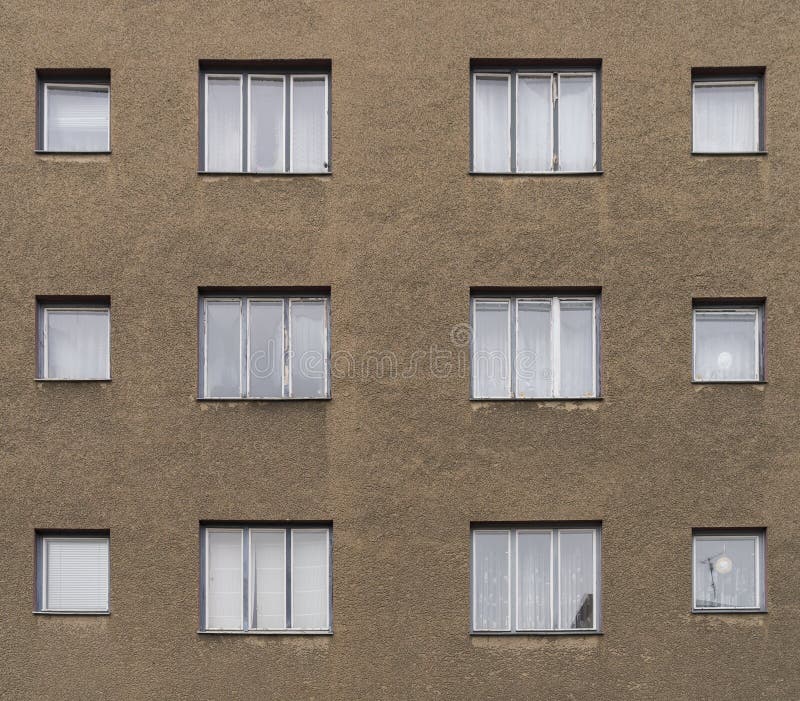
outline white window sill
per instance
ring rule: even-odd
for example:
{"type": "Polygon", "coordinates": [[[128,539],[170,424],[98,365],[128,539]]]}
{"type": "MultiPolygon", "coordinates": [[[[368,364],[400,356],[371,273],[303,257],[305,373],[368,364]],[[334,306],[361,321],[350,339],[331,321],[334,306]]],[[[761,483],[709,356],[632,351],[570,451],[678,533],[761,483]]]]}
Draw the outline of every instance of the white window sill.
{"type": "Polygon", "coordinates": [[[727,152],[721,151],[717,152],[711,151],[692,151],[690,155],[697,156],[765,156],[769,153],[766,151],[743,151],[739,152],[737,151],[727,152]]]}
{"type": "Polygon", "coordinates": [[[767,384],[767,380],[703,380],[693,379],[690,383],[700,385],[763,385],[767,384]]]}
{"type": "Polygon", "coordinates": [[[593,170],[591,171],[551,171],[529,172],[522,172],[500,171],[501,172],[468,171],[471,176],[513,176],[532,177],[575,176],[595,176],[604,174],[604,170],[593,170]]]}
{"type": "Polygon", "coordinates": [[[38,377],[34,379],[37,382],[45,382],[52,383],[50,382],[67,383],[78,383],[111,382],[111,378],[42,378],[38,377]]]}
{"type": "Polygon", "coordinates": [[[35,610],[32,614],[43,616],[110,616],[110,611],[104,611],[100,610],[96,611],[59,611],[35,610]]]}
{"type": "Polygon", "coordinates": [[[325,397],[283,397],[269,398],[247,397],[233,397],[229,398],[221,397],[197,397],[197,401],[206,402],[294,402],[298,401],[303,402],[320,402],[329,401],[333,398],[330,396],[325,397]]]}
{"type": "Polygon", "coordinates": [[[333,630],[294,630],[288,629],[286,630],[250,630],[246,631],[240,630],[198,630],[197,633],[203,635],[212,635],[259,636],[304,635],[327,636],[333,636],[333,630]]]}
{"type": "Polygon", "coordinates": [[[482,402],[527,402],[531,401],[536,402],[562,402],[585,401],[599,401],[605,398],[602,396],[584,396],[572,397],[568,396],[548,397],[476,397],[472,396],[469,401],[482,402]]]}
{"type": "Polygon", "coordinates": [[[470,631],[470,637],[497,636],[512,636],[516,637],[521,636],[586,636],[604,635],[601,631],[594,629],[586,629],[582,630],[563,630],[541,631],[470,631]]]}
{"type": "Polygon", "coordinates": [[[711,614],[766,614],[769,612],[765,609],[755,608],[711,608],[695,609],[693,608],[691,613],[700,615],[711,614]]]}
{"type": "Polygon", "coordinates": [[[208,171],[198,170],[197,174],[203,176],[213,176],[217,177],[226,176],[239,176],[262,177],[290,177],[299,176],[303,177],[312,176],[322,176],[324,177],[332,175],[332,171],[293,172],[260,172],[238,171],[208,171]]]}
{"type": "Polygon", "coordinates": [[[69,151],[47,150],[38,149],[33,152],[38,155],[55,155],[80,156],[84,155],[86,156],[109,155],[113,152],[110,150],[84,151],[69,151]]]}

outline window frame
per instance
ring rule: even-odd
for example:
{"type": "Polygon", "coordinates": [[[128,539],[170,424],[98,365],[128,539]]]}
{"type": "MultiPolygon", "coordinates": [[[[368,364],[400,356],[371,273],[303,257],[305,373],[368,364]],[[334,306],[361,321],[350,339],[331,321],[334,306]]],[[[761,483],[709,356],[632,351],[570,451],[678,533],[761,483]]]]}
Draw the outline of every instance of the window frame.
{"type": "Polygon", "coordinates": [[[284,522],[267,522],[203,523],[200,527],[200,612],[198,633],[206,634],[273,635],[331,635],[333,631],[333,527],[331,522],[284,522]],[[292,572],[294,548],[294,535],[296,531],[326,533],[327,603],[326,628],[311,628],[291,627],[293,610],[293,577],[292,572]],[[208,590],[209,532],[241,532],[242,580],[240,590],[240,617],[242,628],[232,629],[208,628],[208,590]],[[284,532],[284,579],[285,621],[287,625],[281,628],[252,627],[255,591],[251,585],[252,541],[251,534],[261,532],[284,532]]]}
{"type": "Polygon", "coordinates": [[[472,523],[470,531],[470,635],[588,635],[601,634],[601,604],[600,600],[602,588],[601,567],[602,524],[598,522],[518,523],[472,523]],[[593,628],[565,628],[555,627],[555,620],[560,618],[559,564],[562,533],[592,533],[593,563],[593,628]],[[475,560],[475,540],[478,533],[504,533],[508,533],[509,560],[508,587],[509,608],[506,627],[502,629],[483,629],[475,627],[477,600],[475,593],[478,570],[475,560]],[[550,533],[550,614],[551,628],[520,628],[518,595],[519,589],[519,535],[527,533],[550,533]]]}
{"type": "Polygon", "coordinates": [[[601,398],[600,371],[601,367],[600,328],[600,293],[528,293],[495,294],[472,293],[470,299],[470,399],[480,401],[513,401],[588,400],[601,398]],[[553,395],[539,397],[531,396],[519,396],[517,392],[517,373],[519,318],[519,302],[546,300],[551,302],[550,321],[551,362],[553,374],[553,395]],[[475,362],[475,303],[483,301],[502,301],[509,302],[509,347],[510,371],[507,385],[509,393],[505,396],[480,396],[476,394],[477,366],[475,362]],[[560,345],[560,303],[562,301],[591,301],[593,305],[593,330],[592,334],[593,350],[593,391],[592,395],[572,396],[560,394],[561,380],[560,345]]]}
{"type": "Polygon", "coordinates": [[[281,176],[324,176],[332,173],[331,83],[332,72],[330,67],[324,68],[319,65],[305,67],[254,62],[248,67],[239,65],[227,67],[223,64],[204,67],[201,61],[200,74],[200,119],[202,123],[200,128],[198,173],[220,175],[281,176]],[[239,76],[240,90],[240,114],[241,142],[239,146],[240,169],[233,171],[208,170],[208,102],[207,98],[208,78],[230,78],[239,76]],[[253,78],[283,78],[282,110],[283,114],[283,169],[279,171],[257,171],[251,169],[252,151],[250,108],[251,83],[253,78]],[[318,171],[294,170],[292,159],[293,133],[292,125],[293,105],[293,88],[295,79],[323,79],[325,84],[325,99],[324,122],[326,168],[318,171]]]}
{"type": "Polygon", "coordinates": [[[72,72],[64,71],[64,76],[52,75],[37,75],[37,97],[39,105],[36,141],[37,145],[36,152],[44,154],[89,154],[102,155],[111,153],[111,90],[110,77],[94,77],[78,73],[71,77],[72,72]],[[52,150],[48,148],[47,108],[50,88],[54,88],[82,90],[101,90],[107,93],[108,99],[108,117],[106,128],[107,135],[105,149],[89,150],[52,150]]]}
{"type": "Polygon", "coordinates": [[[692,306],[692,384],[757,384],[766,382],[765,333],[765,303],[732,300],[728,303],[717,303],[694,300],[692,306]],[[734,379],[704,379],[698,378],[696,366],[697,354],[697,311],[708,313],[756,313],[755,332],[755,364],[756,378],[734,379]]]}
{"type": "Polygon", "coordinates": [[[767,596],[766,575],[766,528],[745,528],[711,529],[697,528],[692,530],[692,569],[691,573],[692,583],[691,591],[692,595],[691,609],[692,613],[700,614],[729,613],[767,613],[766,600],[767,596]],[[755,546],[756,607],[697,607],[697,574],[696,569],[697,563],[696,546],[698,540],[718,540],[723,538],[737,540],[754,540],[755,546]]]}
{"type": "Polygon", "coordinates": [[[470,175],[526,175],[530,176],[569,175],[593,175],[602,174],[601,146],[600,142],[601,128],[601,65],[592,63],[592,65],[533,65],[517,64],[508,67],[482,66],[471,67],[470,79],[470,175]],[[561,89],[560,81],[562,76],[572,77],[592,75],[593,89],[593,158],[594,168],[590,170],[561,170],[559,156],[560,151],[558,122],[559,116],[558,107],[561,89]],[[495,77],[499,75],[509,76],[508,170],[500,171],[480,171],[475,168],[476,136],[475,123],[475,106],[476,82],[478,77],[495,77]],[[518,142],[519,102],[517,98],[519,77],[549,75],[551,86],[551,169],[539,171],[525,171],[517,169],[518,142]]]}

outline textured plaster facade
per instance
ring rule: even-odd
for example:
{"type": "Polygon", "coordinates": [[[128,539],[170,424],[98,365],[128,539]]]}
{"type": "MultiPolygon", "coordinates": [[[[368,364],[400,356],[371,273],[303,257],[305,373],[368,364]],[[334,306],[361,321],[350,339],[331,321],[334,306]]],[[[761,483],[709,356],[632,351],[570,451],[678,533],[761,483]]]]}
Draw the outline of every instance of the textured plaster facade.
{"type": "Polygon", "coordinates": [[[797,486],[800,482],[799,248],[800,74],[797,70],[800,6],[792,2],[627,1],[295,2],[7,2],[0,8],[0,161],[5,176],[0,201],[3,361],[0,365],[0,561],[0,697],[11,699],[432,698],[455,699],[794,699],[800,697],[797,486]],[[430,371],[432,349],[465,352],[459,332],[468,321],[471,286],[602,287],[602,399],[582,402],[470,402],[468,373],[430,371]],[[358,371],[334,374],[330,402],[199,402],[197,398],[197,293],[206,286],[331,286],[333,352],[352,354],[358,371]],[[602,175],[569,177],[469,176],[469,59],[485,57],[602,59],[602,175]],[[332,175],[316,177],[198,176],[198,64],[199,60],[317,58],[332,61],[332,175]],[[333,524],[333,636],[230,636],[198,634],[199,522],[252,519],[330,520],[333,524]],[[471,521],[602,520],[602,635],[470,637],[469,527],[471,521]],[[691,157],[691,68],[699,66],[766,66],[766,157],[691,157]],[[102,617],[33,615],[34,530],[46,528],[108,528],[111,534],[111,615],[102,617]],[[35,382],[35,297],[80,294],[112,297],[112,381],[107,383],[35,382]],[[35,69],[63,67],[111,69],[111,156],[35,155],[35,69]],[[767,384],[706,386],[690,383],[692,297],[767,298],[767,384]],[[767,614],[691,614],[691,528],[767,527],[767,614]],[[363,361],[370,354],[394,353],[405,377],[381,377],[363,361]]]}

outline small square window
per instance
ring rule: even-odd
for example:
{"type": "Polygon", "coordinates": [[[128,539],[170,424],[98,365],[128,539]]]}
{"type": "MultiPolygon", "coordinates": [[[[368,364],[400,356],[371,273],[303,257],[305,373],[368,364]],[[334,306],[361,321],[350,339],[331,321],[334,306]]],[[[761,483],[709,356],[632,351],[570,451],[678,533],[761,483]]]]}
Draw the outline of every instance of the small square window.
{"type": "Polygon", "coordinates": [[[107,613],[109,609],[109,533],[101,534],[74,532],[54,534],[37,533],[37,611],[45,613],[107,613]]]}
{"type": "Polygon", "coordinates": [[[754,530],[744,530],[716,531],[696,530],[693,535],[694,568],[693,573],[694,602],[692,607],[696,611],[765,611],[765,582],[764,529],[754,530]]]}
{"type": "Polygon", "coordinates": [[[330,586],[331,526],[272,527],[252,524],[239,526],[204,526],[201,535],[203,546],[203,570],[202,587],[204,602],[202,629],[206,631],[238,631],[245,632],[294,631],[329,632],[331,628],[330,586]]]}
{"type": "Polygon", "coordinates": [[[110,380],[110,305],[105,302],[87,302],[77,297],[73,302],[39,302],[38,307],[38,378],[49,380],[110,380]]]}
{"type": "Polygon", "coordinates": [[[694,382],[757,382],[763,380],[763,305],[708,305],[695,303],[693,311],[694,323],[694,382]]]}

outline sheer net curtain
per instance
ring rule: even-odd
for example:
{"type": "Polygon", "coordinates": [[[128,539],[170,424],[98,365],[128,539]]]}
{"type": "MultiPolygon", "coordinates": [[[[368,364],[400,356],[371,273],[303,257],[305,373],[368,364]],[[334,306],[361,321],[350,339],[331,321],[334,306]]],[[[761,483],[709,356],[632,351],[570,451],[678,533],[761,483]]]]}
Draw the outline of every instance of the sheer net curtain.
{"type": "Polygon", "coordinates": [[[552,75],[547,74],[539,75],[519,75],[517,85],[517,109],[516,168],[518,172],[546,172],[553,170],[552,117],[553,113],[552,96],[552,75]]]}
{"type": "Polygon", "coordinates": [[[290,319],[290,359],[291,397],[326,397],[327,371],[327,306],[324,300],[291,300],[289,309],[290,319]]]}
{"type": "Polygon", "coordinates": [[[510,172],[510,75],[476,75],[474,83],[473,128],[474,135],[473,152],[473,167],[476,172],[510,172]]]}
{"type": "Polygon", "coordinates": [[[292,105],[291,164],[293,172],[326,172],[328,168],[327,160],[327,100],[326,79],[321,77],[292,77],[292,105]]]}
{"type": "Polygon", "coordinates": [[[595,120],[594,97],[594,75],[559,75],[558,130],[558,159],[560,171],[569,171],[586,172],[595,170],[595,151],[594,138],[595,120]]]}
{"type": "Polygon", "coordinates": [[[592,532],[560,531],[559,539],[559,629],[588,629],[594,627],[594,541],[592,532]]]}
{"type": "Polygon", "coordinates": [[[213,630],[239,630],[243,628],[243,532],[239,530],[216,531],[210,530],[206,532],[207,544],[207,560],[206,564],[207,578],[205,593],[206,599],[206,628],[213,630]]]}
{"type": "Polygon", "coordinates": [[[45,336],[47,361],[44,376],[48,379],[109,379],[109,334],[110,314],[108,309],[63,309],[47,308],[45,312],[45,336]]]}
{"type": "Polygon", "coordinates": [[[759,607],[758,594],[759,585],[757,576],[758,560],[758,538],[755,536],[725,539],[704,538],[698,537],[695,542],[695,608],[755,608],[759,607]]]}
{"type": "Polygon", "coordinates": [[[279,398],[283,395],[284,343],[284,312],[285,304],[283,300],[248,300],[248,366],[249,386],[248,397],[279,398]]]}
{"type": "Polygon", "coordinates": [[[511,300],[475,300],[473,310],[473,392],[475,397],[509,397],[511,393],[511,364],[510,349],[511,300]]]}
{"type": "Polygon", "coordinates": [[[759,332],[758,311],[705,311],[695,310],[695,379],[701,381],[728,381],[737,380],[754,381],[760,379],[758,351],[759,332]]]}
{"type": "Polygon", "coordinates": [[[329,626],[328,616],[329,586],[328,550],[329,534],[327,530],[304,530],[292,530],[292,629],[326,630],[329,626]]]}
{"type": "Polygon", "coordinates": [[[43,555],[45,561],[46,575],[44,586],[45,599],[43,603],[43,609],[53,611],[108,611],[109,543],[108,538],[75,537],[77,538],[45,538],[43,542],[45,551],[43,555]]]}
{"type": "Polygon", "coordinates": [[[68,85],[49,85],[45,87],[46,93],[46,120],[45,150],[56,151],[92,152],[109,150],[109,88],[105,86],[89,87],[72,87],[68,85]]]}
{"type": "Polygon", "coordinates": [[[694,139],[693,149],[699,152],[716,153],[757,151],[759,147],[758,141],[757,84],[733,84],[705,83],[699,82],[694,84],[693,127],[694,139]]]}
{"type": "Polygon", "coordinates": [[[206,170],[214,172],[240,172],[242,168],[242,80],[241,76],[206,77],[206,170]]]}
{"type": "Polygon", "coordinates": [[[204,397],[241,398],[241,300],[205,300],[205,372],[204,397]]]}
{"type": "Polygon", "coordinates": [[[257,530],[253,529],[250,533],[251,545],[250,570],[250,583],[252,600],[251,629],[286,629],[286,582],[285,557],[286,551],[285,530],[257,530]]]}
{"type": "Polygon", "coordinates": [[[552,342],[552,301],[548,299],[519,299],[517,304],[516,388],[518,397],[553,397],[552,342]]]}
{"type": "Polygon", "coordinates": [[[285,86],[285,79],[281,77],[251,76],[249,80],[249,168],[251,172],[283,172],[285,160],[285,110],[284,106],[285,86]]]}
{"type": "Polygon", "coordinates": [[[509,577],[510,555],[510,533],[506,531],[476,531],[473,535],[473,577],[474,615],[473,626],[475,630],[510,630],[510,582],[509,577]]]}
{"type": "Polygon", "coordinates": [[[595,395],[595,361],[594,332],[595,320],[594,303],[590,300],[570,300],[560,299],[559,303],[560,311],[560,357],[561,363],[559,383],[560,387],[559,397],[586,397],[595,395]]]}
{"type": "Polygon", "coordinates": [[[551,571],[552,551],[552,532],[519,531],[517,535],[517,629],[522,630],[545,630],[553,628],[551,611],[552,601],[552,575],[551,571]]]}

